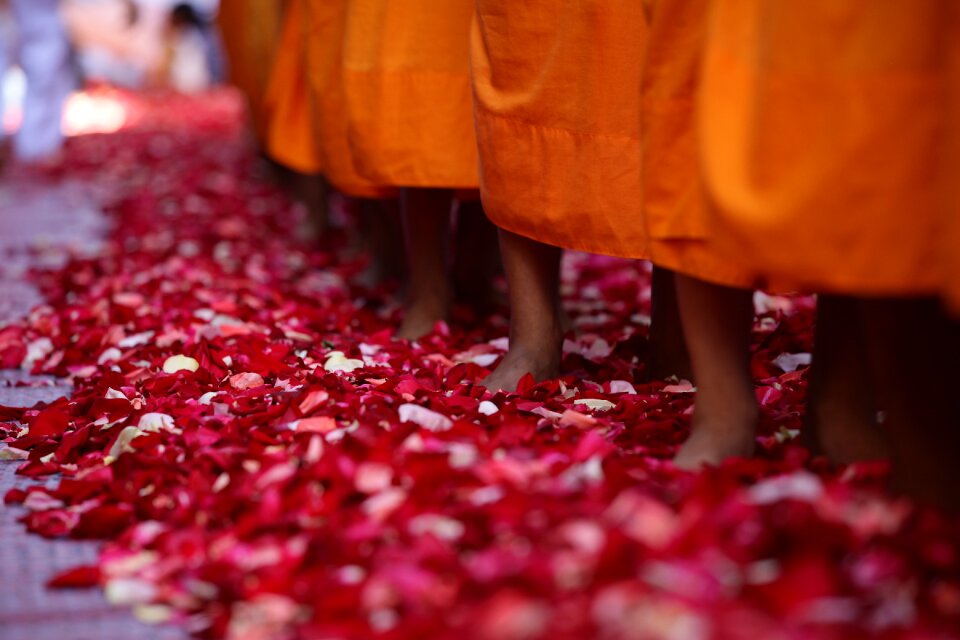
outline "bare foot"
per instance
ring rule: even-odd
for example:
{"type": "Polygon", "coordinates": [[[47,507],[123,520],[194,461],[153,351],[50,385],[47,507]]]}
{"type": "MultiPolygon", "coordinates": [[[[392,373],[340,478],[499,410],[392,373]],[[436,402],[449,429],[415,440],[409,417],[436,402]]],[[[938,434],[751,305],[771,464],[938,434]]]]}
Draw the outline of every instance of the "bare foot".
{"type": "Polygon", "coordinates": [[[753,455],[755,448],[756,427],[758,418],[756,407],[749,407],[738,416],[708,424],[699,424],[695,419],[688,439],[680,448],[674,460],[675,466],[683,470],[696,471],[706,466],[717,466],[727,459],[733,457],[748,457],[753,455]]]}
{"type": "Polygon", "coordinates": [[[438,295],[416,300],[406,307],[403,321],[397,331],[396,337],[405,340],[416,340],[432,332],[437,322],[447,320],[451,309],[450,296],[438,295]]]}
{"type": "Polygon", "coordinates": [[[562,342],[562,336],[552,348],[546,345],[536,348],[528,348],[521,346],[511,347],[509,351],[493,373],[481,382],[481,385],[494,392],[501,391],[512,392],[516,390],[519,380],[528,373],[538,382],[556,377],[559,373],[562,342]]]}
{"type": "Polygon", "coordinates": [[[843,464],[888,458],[891,452],[888,441],[876,419],[867,412],[848,405],[821,401],[811,398],[804,429],[804,441],[812,451],[826,455],[833,463],[843,464]]]}
{"type": "Polygon", "coordinates": [[[890,453],[885,434],[878,424],[877,413],[880,404],[868,363],[861,323],[862,311],[855,299],[834,295],[821,295],[818,300],[812,366],[809,373],[807,409],[802,440],[813,452],[825,454],[832,462],[842,464],[886,458],[890,453]]]}

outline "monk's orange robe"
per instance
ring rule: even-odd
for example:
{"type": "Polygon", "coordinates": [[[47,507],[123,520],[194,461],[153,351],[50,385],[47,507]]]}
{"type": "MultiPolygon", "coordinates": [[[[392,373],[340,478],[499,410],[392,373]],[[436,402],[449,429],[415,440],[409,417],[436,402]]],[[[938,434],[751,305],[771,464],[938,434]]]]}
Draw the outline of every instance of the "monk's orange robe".
{"type": "Polygon", "coordinates": [[[645,257],[648,251],[646,230],[641,214],[640,76],[644,57],[647,31],[641,3],[634,0],[610,0],[606,2],[567,3],[545,0],[479,0],[471,47],[482,199],[487,216],[501,228],[541,242],[570,249],[628,257],[645,257]]]}
{"type": "Polygon", "coordinates": [[[950,14],[944,27],[947,31],[947,100],[945,120],[947,124],[946,148],[941,176],[943,199],[942,219],[944,228],[941,245],[944,296],[949,310],[960,319],[960,5],[954,4],[950,9],[950,14]]]}
{"type": "Polygon", "coordinates": [[[710,0],[654,0],[649,3],[647,48],[642,80],[642,142],[643,180],[642,209],[649,239],[649,258],[658,266],[706,281],[727,286],[752,287],[758,278],[734,256],[726,256],[717,251],[716,243],[711,240],[709,207],[703,185],[697,150],[696,106],[700,83],[700,71],[705,42],[710,0]]]}
{"type": "Polygon", "coordinates": [[[252,123],[259,139],[263,140],[266,130],[266,121],[263,110],[263,100],[279,35],[284,3],[276,0],[229,0],[220,4],[218,19],[228,63],[229,82],[243,93],[249,104],[252,123]]]}
{"type": "Polygon", "coordinates": [[[273,160],[303,174],[317,174],[323,169],[317,146],[307,79],[307,34],[304,24],[304,0],[292,0],[288,4],[281,35],[264,101],[266,117],[265,151],[273,160]]]}
{"type": "Polygon", "coordinates": [[[944,130],[945,18],[951,0],[807,0],[801,3],[778,0],[713,0],[705,54],[699,112],[700,149],[707,189],[715,204],[714,239],[756,271],[806,290],[861,295],[937,294],[942,288],[942,261],[938,250],[942,200],[938,182],[944,130]]]}
{"type": "Polygon", "coordinates": [[[312,105],[312,114],[315,130],[315,142],[327,181],[340,192],[356,197],[382,197],[390,194],[384,187],[361,176],[356,169],[353,151],[349,143],[342,70],[347,0],[304,0],[306,39],[306,74],[312,105]]]}
{"type": "Polygon", "coordinates": [[[650,258],[659,266],[728,286],[748,286],[755,278],[732,262],[719,256],[709,239],[707,208],[697,163],[694,108],[705,30],[708,0],[657,0],[650,2],[567,3],[543,0],[519,3],[506,0],[480,0],[474,36],[473,56],[478,138],[481,154],[481,190],[487,215],[501,228],[554,246],[632,258],[650,258]]]}
{"type": "Polygon", "coordinates": [[[469,39],[473,0],[349,0],[347,7],[343,78],[351,144],[358,171],[374,183],[406,187],[477,188],[478,179],[469,69],[469,39]]]}

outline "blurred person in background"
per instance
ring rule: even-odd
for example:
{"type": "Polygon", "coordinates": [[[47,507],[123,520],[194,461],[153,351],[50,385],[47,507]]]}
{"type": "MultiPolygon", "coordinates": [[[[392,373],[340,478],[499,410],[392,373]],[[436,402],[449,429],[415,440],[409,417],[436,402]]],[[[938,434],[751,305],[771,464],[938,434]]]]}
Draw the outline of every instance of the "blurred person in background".
{"type": "MultiPolygon", "coordinates": [[[[19,163],[38,166],[55,165],[59,162],[63,139],[61,123],[64,104],[75,84],[69,41],[59,11],[60,0],[0,0],[0,4],[9,17],[0,33],[3,40],[0,47],[0,74],[4,74],[16,63],[23,71],[26,81],[22,118],[12,144],[12,156],[19,163]]],[[[0,112],[5,112],[5,106],[0,102],[0,112]]]]}
{"type": "Polygon", "coordinates": [[[214,26],[220,0],[133,0],[137,10],[137,27],[151,71],[148,81],[155,86],[171,86],[176,89],[199,90],[223,78],[223,63],[219,40],[214,26]],[[200,65],[199,69],[187,70],[191,60],[200,65]],[[201,83],[200,73],[206,76],[206,81],[201,83]]]}
{"type": "Polygon", "coordinates": [[[83,77],[88,80],[100,81],[123,87],[134,88],[142,85],[147,74],[150,57],[143,49],[143,40],[137,31],[138,15],[137,6],[130,0],[64,0],[62,4],[62,14],[70,40],[76,52],[77,61],[83,77]]]}
{"type": "Polygon", "coordinates": [[[222,49],[218,33],[214,25],[212,16],[201,12],[191,3],[181,2],[172,7],[169,13],[166,32],[167,52],[164,76],[171,87],[185,93],[196,93],[225,80],[225,73],[222,49]]]}
{"type": "Polygon", "coordinates": [[[81,69],[85,78],[130,88],[152,87],[168,87],[188,93],[200,91],[222,80],[225,74],[222,50],[215,22],[218,2],[177,2],[170,0],[63,0],[63,14],[70,39],[77,51],[81,69]]]}

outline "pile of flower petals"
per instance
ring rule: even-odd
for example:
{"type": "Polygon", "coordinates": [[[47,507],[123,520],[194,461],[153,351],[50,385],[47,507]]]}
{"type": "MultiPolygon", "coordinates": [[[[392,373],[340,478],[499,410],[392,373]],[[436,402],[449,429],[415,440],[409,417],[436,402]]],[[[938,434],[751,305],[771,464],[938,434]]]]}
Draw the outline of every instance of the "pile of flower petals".
{"type": "Polygon", "coordinates": [[[575,254],[565,263],[565,293],[578,334],[565,343],[564,378],[539,385],[525,380],[517,394],[489,394],[478,385],[506,348],[504,316],[439,331],[415,345],[391,341],[392,308],[381,293],[353,284],[363,265],[335,240],[322,250],[300,246],[291,236],[299,211],[258,175],[233,94],[167,99],[125,131],[71,140],[70,171],[94,185],[113,226],[103,250],[36,275],[48,301],[21,324],[0,329],[2,364],[71,377],[73,397],[25,411],[5,410],[3,458],[22,458],[21,474],[62,474],[58,486],[10,491],[5,500],[26,506],[25,526],[43,536],[106,539],[99,566],[78,568],[53,579],[56,587],[100,585],[112,601],[132,607],[143,620],[177,622],[199,636],[239,640],[313,638],[773,638],[960,638],[960,522],[884,494],[884,469],[866,465],[833,471],[798,446],[812,316],[810,300],[760,297],[753,366],[763,414],[759,457],[693,475],[675,471],[668,460],[687,433],[693,388],[683,381],[646,381],[644,367],[649,275],[642,264],[575,254]]]}

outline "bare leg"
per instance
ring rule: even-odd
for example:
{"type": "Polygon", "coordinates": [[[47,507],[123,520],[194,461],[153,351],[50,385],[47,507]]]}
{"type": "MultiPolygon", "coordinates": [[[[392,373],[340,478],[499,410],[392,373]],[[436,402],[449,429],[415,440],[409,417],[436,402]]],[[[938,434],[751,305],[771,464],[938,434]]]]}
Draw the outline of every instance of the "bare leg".
{"type": "Polygon", "coordinates": [[[677,453],[675,463],[678,467],[693,470],[709,465],[717,465],[728,457],[752,455],[754,449],[758,411],[750,371],[750,340],[753,316],[752,291],[723,287],[678,274],[676,278],[679,305],[695,378],[698,388],[690,437],[677,453]]]}
{"type": "Polygon", "coordinates": [[[563,333],[561,306],[559,294],[559,268],[562,252],[559,248],[544,244],[501,229],[499,233],[502,255],[509,288],[509,298],[511,309],[510,340],[509,351],[495,371],[482,384],[492,390],[514,391],[521,376],[529,373],[538,381],[558,376],[562,350],[563,333]]]}
{"type": "Polygon", "coordinates": [[[886,458],[889,454],[887,443],[876,418],[879,407],[870,380],[864,347],[859,303],[854,299],[848,297],[821,295],[818,300],[813,363],[810,373],[806,420],[804,435],[813,450],[823,452],[834,462],[844,464],[859,461],[886,458]]]}
{"type": "Polygon", "coordinates": [[[298,172],[290,171],[288,185],[291,196],[296,200],[304,205],[307,211],[307,217],[297,231],[297,236],[302,240],[308,242],[316,242],[328,228],[329,222],[327,187],[324,179],[321,175],[303,174],[298,172]]]}
{"type": "Polygon", "coordinates": [[[430,332],[437,321],[444,320],[449,316],[453,295],[447,249],[449,242],[452,196],[450,190],[430,189],[405,189],[401,199],[401,207],[410,276],[408,298],[404,320],[397,333],[398,338],[414,340],[430,332]]]}
{"type": "Polygon", "coordinates": [[[946,318],[937,301],[929,299],[862,300],[862,316],[867,354],[879,397],[883,398],[885,416],[884,427],[889,435],[894,468],[892,480],[895,489],[924,502],[945,507],[960,508],[960,406],[956,399],[960,377],[955,366],[960,353],[960,327],[946,318]]]}
{"type": "Polygon", "coordinates": [[[692,376],[690,358],[683,332],[676,291],[675,274],[671,271],[655,266],[652,273],[651,312],[651,322],[649,335],[650,353],[647,371],[651,379],[662,380],[672,376],[689,380],[692,376]]]}
{"type": "Polygon", "coordinates": [[[457,300],[481,311],[488,311],[499,302],[494,284],[494,280],[502,269],[496,226],[492,224],[486,216],[479,201],[461,201],[459,205],[453,273],[457,300]]]}
{"type": "Polygon", "coordinates": [[[365,286],[374,287],[392,279],[403,280],[406,272],[404,243],[398,240],[403,236],[398,203],[397,199],[361,199],[359,204],[360,208],[360,236],[359,240],[362,250],[368,251],[371,257],[369,266],[357,277],[357,282],[365,286]]]}

